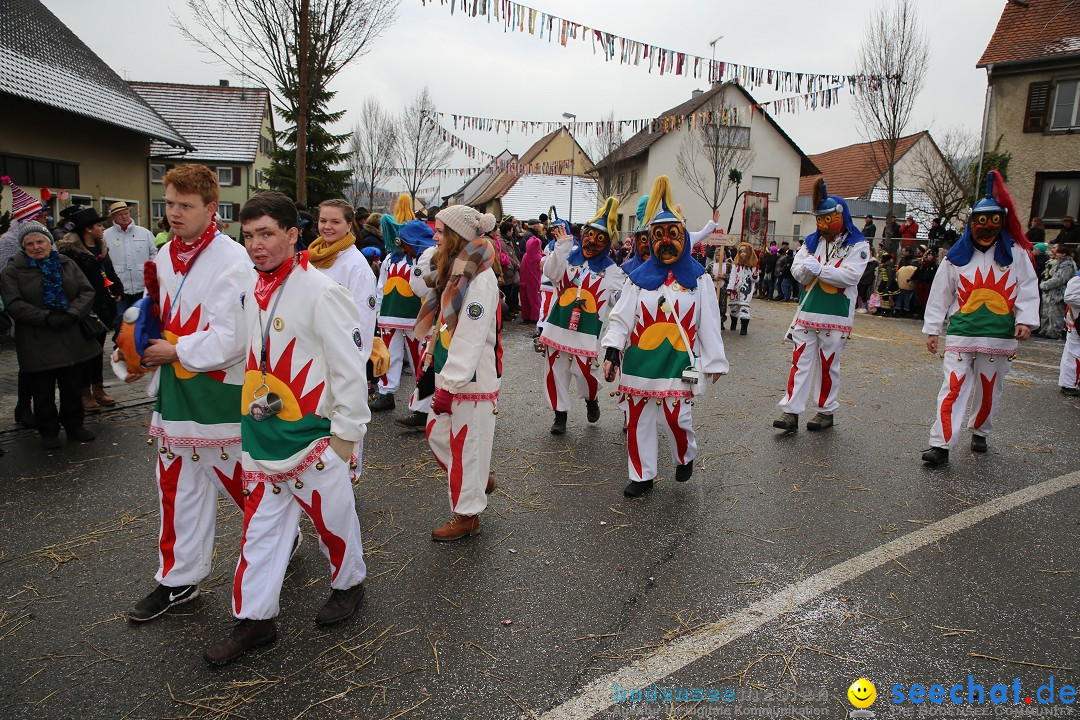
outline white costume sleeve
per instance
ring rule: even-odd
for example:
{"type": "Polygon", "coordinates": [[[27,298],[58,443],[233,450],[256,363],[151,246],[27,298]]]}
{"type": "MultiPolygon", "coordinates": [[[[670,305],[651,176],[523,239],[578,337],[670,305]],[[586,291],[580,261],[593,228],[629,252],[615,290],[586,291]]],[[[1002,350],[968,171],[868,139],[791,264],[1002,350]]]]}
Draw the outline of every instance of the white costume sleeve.
{"type": "Polygon", "coordinates": [[[554,248],[545,261],[543,269],[545,276],[554,284],[558,283],[562,278],[566,268],[569,255],[573,249],[573,239],[571,235],[566,235],[557,241],[554,248]]]}
{"type": "Polygon", "coordinates": [[[621,293],[626,282],[627,277],[624,271],[616,265],[613,265],[605,271],[605,281],[608,285],[608,293],[610,297],[610,301],[606,303],[601,318],[601,322],[605,324],[615,305],[621,297],[621,293]]]}
{"type": "Polygon", "coordinates": [[[924,315],[923,333],[930,336],[937,336],[941,334],[947,313],[955,297],[959,274],[956,266],[944,258],[935,275],[927,300],[924,315]]]}
{"type": "Polygon", "coordinates": [[[457,325],[451,340],[446,361],[436,377],[436,386],[456,394],[472,381],[481,360],[482,354],[489,349],[488,339],[492,328],[496,322],[496,313],[501,301],[495,280],[489,282],[482,276],[477,276],[469,285],[462,303],[457,325]],[[466,310],[474,302],[484,309],[478,318],[472,318],[466,310]]]}
{"type": "Polygon", "coordinates": [[[729,369],[721,335],[721,320],[719,306],[715,299],[715,287],[706,274],[698,278],[697,299],[698,317],[696,321],[696,352],[699,358],[698,369],[705,373],[713,373],[726,374],[729,369]]]}
{"type": "Polygon", "coordinates": [[[254,270],[249,264],[235,263],[222,271],[217,277],[213,293],[202,299],[200,321],[206,329],[200,330],[179,338],[175,348],[180,363],[188,370],[194,372],[207,372],[227,369],[243,360],[247,347],[244,335],[243,308],[240,297],[255,284],[254,270]]]}
{"type": "Polygon", "coordinates": [[[377,317],[377,308],[371,308],[368,303],[368,297],[375,296],[378,301],[378,294],[376,290],[376,279],[369,263],[365,259],[352,267],[347,280],[346,288],[351,294],[359,314],[360,322],[359,326],[364,344],[364,348],[370,349],[374,336],[377,317]]]}
{"type": "Polygon", "coordinates": [[[410,276],[410,286],[414,294],[418,297],[425,298],[433,292],[433,289],[428,286],[425,280],[432,266],[432,259],[437,247],[432,247],[425,250],[416,260],[414,264],[413,271],[410,276]],[[415,273],[418,268],[420,270],[420,274],[415,273]]]}
{"type": "Polygon", "coordinates": [[[390,256],[388,255],[381,263],[376,285],[376,300],[377,298],[376,311],[377,314],[381,312],[381,306],[383,299],[384,286],[388,276],[388,270],[390,262],[390,256]]]}
{"type": "Polygon", "coordinates": [[[1017,285],[1017,294],[1013,309],[1015,323],[1027,325],[1032,328],[1038,328],[1040,324],[1040,297],[1039,284],[1032,261],[1028,253],[1023,251],[1018,248],[1014,248],[1014,260],[1013,264],[1017,285]]]}
{"type": "Polygon", "coordinates": [[[632,330],[637,320],[639,287],[631,282],[625,282],[619,300],[608,315],[606,331],[602,336],[601,344],[602,348],[613,347],[621,350],[625,350],[628,345],[632,330]]]}
{"type": "Polygon", "coordinates": [[[708,223],[700,230],[696,232],[690,232],[689,237],[691,245],[691,249],[695,243],[696,244],[707,238],[715,229],[718,226],[710,219],[708,223]]]}
{"type": "Polygon", "coordinates": [[[1066,285],[1064,296],[1064,300],[1073,310],[1074,316],[1080,314],[1080,276],[1074,276],[1066,285]]]}
{"type": "Polygon", "coordinates": [[[345,288],[335,284],[325,290],[317,301],[315,312],[315,331],[326,363],[328,388],[333,404],[328,410],[332,434],[348,442],[363,442],[370,415],[367,400],[367,382],[365,364],[368,348],[359,349],[353,338],[353,329],[360,327],[361,319],[351,296],[345,288]]]}
{"type": "Polygon", "coordinates": [[[808,251],[804,243],[796,253],[793,259],[790,271],[794,279],[800,284],[805,286],[816,276],[805,266],[805,262],[811,255],[808,251]]]}
{"type": "Polygon", "coordinates": [[[841,262],[840,267],[836,267],[833,263],[822,263],[822,269],[818,277],[823,281],[836,287],[846,288],[857,285],[862,276],[869,258],[869,251],[866,242],[856,244],[850,248],[841,262]]]}

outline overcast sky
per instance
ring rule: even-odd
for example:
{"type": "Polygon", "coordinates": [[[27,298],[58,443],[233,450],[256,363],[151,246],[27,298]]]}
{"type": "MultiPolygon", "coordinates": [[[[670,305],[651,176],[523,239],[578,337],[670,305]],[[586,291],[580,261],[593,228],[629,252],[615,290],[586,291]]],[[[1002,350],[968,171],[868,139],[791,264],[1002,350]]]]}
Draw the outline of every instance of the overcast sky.
{"type": "MultiPolygon", "coordinates": [[[[707,87],[704,80],[648,73],[645,67],[624,66],[593,55],[591,44],[573,40],[566,48],[523,33],[503,32],[500,25],[455,14],[436,0],[401,0],[396,25],[370,45],[370,51],[338,76],[330,88],[338,92],[331,108],[347,111],[339,131],[346,131],[355,123],[364,97],[375,94],[386,108],[398,111],[426,84],[442,112],[513,119],[558,120],[564,111],[576,114],[579,120],[599,120],[612,110],[618,118],[653,117],[690,97],[692,90],[707,87]]],[[[709,41],[723,34],[715,49],[718,60],[785,70],[842,74],[854,71],[862,32],[877,0],[756,0],[675,0],[665,3],[641,0],[532,0],[531,5],[539,10],[622,36],[679,51],[709,57],[709,41]]],[[[84,0],[42,0],[45,4],[120,75],[130,80],[214,84],[222,77],[238,83],[229,70],[183,39],[172,25],[171,12],[193,21],[183,0],[109,0],[108,11],[84,0]]],[[[1005,0],[915,0],[931,43],[930,72],[908,133],[962,125],[975,132],[980,128],[986,86],[985,71],[974,68],[996,25],[1005,0]]],[[[842,90],[839,107],[774,116],[805,153],[811,154],[862,141],[849,95],[842,90]]],[[[461,138],[494,155],[507,147],[521,154],[538,136],[459,131],[461,138]]],[[[750,89],[760,103],[785,95],[768,89],[750,89]]],[[[476,164],[459,154],[452,165],[466,167],[476,164]]],[[[455,178],[443,182],[447,193],[461,183],[455,178]]],[[[213,26],[212,17],[199,20],[213,26]]]]}

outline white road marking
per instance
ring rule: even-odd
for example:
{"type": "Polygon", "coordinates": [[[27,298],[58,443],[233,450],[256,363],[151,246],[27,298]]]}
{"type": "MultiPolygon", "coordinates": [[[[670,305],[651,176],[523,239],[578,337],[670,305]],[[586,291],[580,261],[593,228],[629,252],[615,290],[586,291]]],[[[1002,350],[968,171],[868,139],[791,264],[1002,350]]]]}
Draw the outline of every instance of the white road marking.
{"type": "Polygon", "coordinates": [[[682,637],[664,646],[661,651],[590,682],[575,696],[540,716],[540,720],[586,720],[611,707],[613,683],[628,691],[648,687],[699,659],[775,620],[823,594],[892,560],[901,557],[1000,514],[1061,491],[1080,485],[1080,470],[1012,492],[948,517],[829,568],[783,589],[691,634],[682,637]]]}

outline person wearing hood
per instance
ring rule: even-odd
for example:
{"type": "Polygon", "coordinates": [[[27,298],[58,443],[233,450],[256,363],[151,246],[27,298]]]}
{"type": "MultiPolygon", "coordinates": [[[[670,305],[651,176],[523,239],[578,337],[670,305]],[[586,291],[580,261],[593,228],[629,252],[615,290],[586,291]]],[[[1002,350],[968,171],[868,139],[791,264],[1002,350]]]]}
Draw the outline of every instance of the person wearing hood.
{"type": "Polygon", "coordinates": [[[526,251],[521,260],[520,271],[520,286],[519,291],[522,323],[536,323],[540,318],[540,291],[543,255],[541,248],[542,244],[540,238],[530,237],[526,243],[526,251]]]}
{"type": "Polygon", "coordinates": [[[433,234],[424,221],[416,221],[408,201],[408,194],[404,193],[399,197],[395,214],[383,214],[380,221],[384,245],[388,253],[380,268],[377,289],[378,313],[378,331],[390,354],[390,367],[380,379],[377,398],[370,404],[373,412],[392,410],[396,407],[395,394],[400,384],[402,369],[406,356],[416,378],[420,376],[421,344],[412,331],[423,302],[413,291],[410,281],[415,270],[415,262],[426,249],[434,245],[433,234]],[[408,224],[410,230],[402,237],[399,232],[408,224]]]}
{"type": "Polygon", "coordinates": [[[987,442],[1005,378],[1018,349],[1018,341],[1029,339],[1032,329],[1039,326],[1039,290],[1027,240],[1000,174],[996,170],[988,172],[986,196],[977,202],[971,212],[963,235],[950,249],[936,273],[924,313],[923,333],[927,335],[926,348],[932,355],[942,351],[944,378],[937,400],[937,408],[929,439],[930,448],[922,453],[923,462],[932,466],[948,462],[950,450],[955,446],[972,395],[975,413],[968,427],[972,430],[971,451],[981,453],[987,451],[987,442]],[[948,332],[942,346],[938,339],[947,321],[948,332]]]}
{"type": "MultiPolygon", "coordinates": [[[[541,268],[543,268],[555,247],[554,233],[561,232],[570,237],[570,226],[568,222],[559,218],[553,205],[551,209],[551,219],[548,232],[552,233],[552,239],[548,239],[542,232],[538,233],[532,229],[538,227],[542,230],[543,226],[537,220],[535,225],[529,225],[529,231],[525,233],[522,239],[522,247],[527,248],[528,239],[535,236],[541,243],[541,268]]],[[[553,283],[543,272],[541,275],[539,300],[540,306],[539,316],[536,325],[536,331],[533,336],[535,349],[539,352],[543,352],[543,347],[539,341],[552,305],[554,289],[553,283]]]]}
{"type": "Polygon", "coordinates": [[[729,370],[721,336],[720,315],[711,278],[691,255],[689,236],[681,217],[673,211],[667,175],[656,178],[645,215],[649,219],[650,257],[629,275],[610,317],[603,339],[605,380],[612,382],[621,367],[621,380],[617,391],[626,395],[628,471],[630,481],[623,490],[626,497],[639,497],[652,490],[657,472],[658,428],[667,435],[677,483],[690,480],[698,447],[691,414],[693,398],[704,394],[706,379],[713,382],[729,370]]]}
{"type": "Polygon", "coordinates": [[[555,247],[544,263],[544,274],[554,285],[552,306],[539,339],[546,359],[545,401],[556,417],[550,431],[555,435],[564,435],[571,401],[570,386],[572,381],[576,384],[579,396],[586,401],[588,423],[596,423],[601,415],[597,395],[600,383],[592,370],[597,358],[601,332],[626,276],[610,257],[609,252],[612,241],[617,238],[617,199],[609,196],[597,216],[584,227],[580,246],[576,245],[572,237],[560,229],[556,233],[555,247]]]}
{"type": "Polygon", "coordinates": [[[870,255],[869,245],[860,230],[855,227],[847,205],[842,198],[828,195],[824,179],[819,179],[815,184],[812,196],[817,229],[807,237],[793,259],[791,274],[804,288],[796,313],[787,333],[794,345],[791,368],[785,393],[779,404],[782,414],[772,424],[776,428],[791,432],[798,429],[799,415],[804,409],[813,387],[818,386],[816,401],[818,412],[807,424],[807,430],[818,431],[833,427],[840,379],[840,358],[851,332],[857,300],[857,284],[861,279],[870,255]]]}
{"type": "Polygon", "coordinates": [[[427,430],[428,445],[439,464],[447,471],[451,519],[431,533],[432,540],[439,542],[455,541],[480,531],[480,515],[487,506],[486,495],[495,488],[489,473],[502,371],[502,348],[500,342],[502,304],[494,271],[495,251],[485,234],[495,229],[495,217],[466,206],[452,205],[439,212],[435,218],[438,247],[433,256],[426,283],[435,290],[425,302],[414,327],[417,337],[428,338],[425,360],[426,372],[434,373],[435,393],[430,408],[427,430]]]}
{"type": "Polygon", "coordinates": [[[731,328],[734,332],[737,319],[740,325],[739,334],[746,335],[750,318],[750,305],[754,292],[754,288],[759,278],[758,265],[758,257],[749,242],[740,242],[736,254],[728,274],[726,288],[730,306],[731,328]]]}

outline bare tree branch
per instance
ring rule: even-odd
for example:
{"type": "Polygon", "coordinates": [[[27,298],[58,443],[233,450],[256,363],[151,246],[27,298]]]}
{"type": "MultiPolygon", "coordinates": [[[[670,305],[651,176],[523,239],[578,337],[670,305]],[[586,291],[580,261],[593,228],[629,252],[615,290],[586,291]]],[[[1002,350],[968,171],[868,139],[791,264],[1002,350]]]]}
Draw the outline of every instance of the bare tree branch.
{"type": "Polygon", "coordinates": [[[967,192],[963,178],[967,176],[968,168],[978,154],[979,146],[977,134],[961,126],[946,129],[937,142],[922,142],[913,157],[915,165],[914,173],[919,181],[921,189],[929,196],[934,215],[948,219],[957,218],[968,206],[967,192]]]}
{"type": "Polygon", "coordinates": [[[621,124],[617,119],[613,108],[602,120],[597,133],[590,136],[585,148],[590,157],[601,160],[584,174],[596,179],[596,205],[601,206],[607,197],[616,197],[621,204],[634,192],[638,189],[635,184],[633,170],[636,159],[622,157],[621,153],[625,142],[621,124]]]}
{"type": "Polygon", "coordinates": [[[750,127],[728,123],[728,119],[738,117],[734,106],[725,106],[718,94],[701,109],[713,112],[717,121],[693,130],[684,130],[685,135],[680,145],[676,158],[676,170],[679,177],[714,211],[723,203],[732,183],[730,175],[732,170],[746,171],[753,162],[755,154],[750,141],[750,127]]]}
{"type": "Polygon", "coordinates": [[[886,176],[888,202],[891,209],[894,202],[895,172],[899,141],[909,126],[915,102],[923,87],[929,63],[929,41],[921,26],[913,0],[883,0],[872,15],[860,47],[859,73],[878,80],[859,85],[855,105],[860,131],[869,142],[880,143],[883,152],[881,158],[870,148],[868,160],[878,172],[879,177],[886,176]]]}
{"type": "Polygon", "coordinates": [[[396,153],[402,176],[410,194],[414,199],[420,187],[440,169],[446,166],[453,154],[453,150],[445,140],[437,125],[435,114],[436,108],[426,85],[404,110],[397,122],[397,146],[396,153]]]}
{"type": "Polygon", "coordinates": [[[359,121],[355,124],[349,143],[349,166],[352,173],[352,189],[354,201],[358,203],[363,194],[367,193],[368,209],[374,209],[374,196],[376,189],[389,175],[388,171],[396,157],[397,140],[395,120],[391,114],[383,110],[377,99],[369,96],[362,106],[359,121]]]}
{"type": "MultiPolygon", "coordinates": [[[[201,23],[186,25],[174,12],[172,21],[181,34],[241,77],[270,89],[278,103],[295,113],[297,96],[300,0],[185,0],[189,10],[201,23]]],[[[311,0],[308,91],[310,95],[328,84],[348,64],[368,51],[370,43],[394,22],[399,0],[311,0]]]]}

